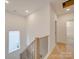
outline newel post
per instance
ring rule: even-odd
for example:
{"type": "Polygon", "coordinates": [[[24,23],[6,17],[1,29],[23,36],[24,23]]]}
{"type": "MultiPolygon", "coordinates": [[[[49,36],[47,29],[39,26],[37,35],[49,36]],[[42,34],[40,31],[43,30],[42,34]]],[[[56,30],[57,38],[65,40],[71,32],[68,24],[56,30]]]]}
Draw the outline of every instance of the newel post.
{"type": "Polygon", "coordinates": [[[36,37],[35,40],[35,59],[40,59],[40,41],[39,37],[36,37]]]}

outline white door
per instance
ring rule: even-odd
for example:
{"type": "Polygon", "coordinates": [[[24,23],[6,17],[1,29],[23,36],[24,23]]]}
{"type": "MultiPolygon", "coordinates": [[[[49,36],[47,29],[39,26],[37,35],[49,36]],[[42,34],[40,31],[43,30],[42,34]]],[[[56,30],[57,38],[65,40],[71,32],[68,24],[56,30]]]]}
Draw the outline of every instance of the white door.
{"type": "Polygon", "coordinates": [[[66,25],[66,29],[67,39],[67,43],[73,44],[74,42],[74,22],[72,21],[67,21],[66,25]]]}

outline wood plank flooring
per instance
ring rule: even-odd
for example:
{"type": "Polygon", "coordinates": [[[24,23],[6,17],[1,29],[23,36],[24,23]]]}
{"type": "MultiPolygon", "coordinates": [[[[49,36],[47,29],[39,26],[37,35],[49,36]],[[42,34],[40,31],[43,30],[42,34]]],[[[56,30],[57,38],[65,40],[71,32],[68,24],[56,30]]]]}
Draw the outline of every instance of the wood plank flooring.
{"type": "Polygon", "coordinates": [[[61,43],[57,43],[56,47],[55,48],[52,52],[48,57],[48,59],[74,59],[74,55],[72,49],[75,49],[73,48],[72,48],[65,44],[61,43]],[[68,47],[67,48],[67,46],[68,46],[68,47]]]}

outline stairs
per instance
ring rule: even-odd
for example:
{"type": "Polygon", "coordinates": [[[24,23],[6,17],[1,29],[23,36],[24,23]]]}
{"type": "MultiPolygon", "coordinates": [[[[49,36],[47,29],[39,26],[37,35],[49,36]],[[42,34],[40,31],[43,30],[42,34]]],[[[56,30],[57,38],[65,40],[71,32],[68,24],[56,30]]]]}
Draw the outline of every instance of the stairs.
{"type": "Polygon", "coordinates": [[[69,45],[62,43],[57,43],[56,47],[55,48],[52,52],[48,57],[48,59],[74,59],[73,55],[74,57],[73,53],[74,54],[73,52],[73,48],[71,48],[71,45],[69,45]]]}

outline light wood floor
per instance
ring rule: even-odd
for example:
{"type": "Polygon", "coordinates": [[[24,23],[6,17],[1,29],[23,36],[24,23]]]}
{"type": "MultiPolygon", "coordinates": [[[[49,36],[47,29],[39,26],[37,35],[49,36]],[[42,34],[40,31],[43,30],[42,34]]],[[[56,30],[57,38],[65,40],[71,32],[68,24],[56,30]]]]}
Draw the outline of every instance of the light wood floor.
{"type": "Polygon", "coordinates": [[[49,55],[48,59],[74,59],[73,51],[71,50],[74,48],[68,47],[66,46],[68,45],[61,43],[57,43],[56,47],[55,48],[51,54],[49,55]]]}

